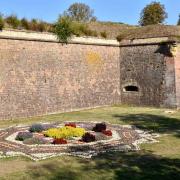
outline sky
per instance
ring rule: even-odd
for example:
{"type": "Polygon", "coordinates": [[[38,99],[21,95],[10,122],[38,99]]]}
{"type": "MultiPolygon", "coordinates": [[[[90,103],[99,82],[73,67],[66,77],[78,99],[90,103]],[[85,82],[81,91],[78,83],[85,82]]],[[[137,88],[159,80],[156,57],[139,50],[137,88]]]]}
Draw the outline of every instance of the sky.
{"type": "MultiPolygon", "coordinates": [[[[0,0],[0,12],[5,15],[16,14],[20,18],[25,17],[29,19],[35,18],[43,20],[51,23],[55,22],[58,17],[58,15],[63,13],[72,3],[77,2],[81,2],[86,4],[90,6],[94,11],[94,15],[101,21],[108,21],[121,22],[134,25],[137,25],[140,17],[140,13],[143,8],[153,0],[0,0]]],[[[165,23],[173,25],[177,24],[179,13],[180,15],[180,0],[159,0],[159,2],[165,5],[166,10],[168,14],[168,18],[167,18],[165,23]]]]}

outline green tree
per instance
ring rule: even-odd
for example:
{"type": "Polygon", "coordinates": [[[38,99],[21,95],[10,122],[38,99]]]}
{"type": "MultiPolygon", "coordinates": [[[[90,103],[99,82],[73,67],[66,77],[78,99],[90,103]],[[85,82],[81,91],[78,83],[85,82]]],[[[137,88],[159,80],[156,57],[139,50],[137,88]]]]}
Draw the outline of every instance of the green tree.
{"type": "Polygon", "coordinates": [[[30,28],[30,26],[28,20],[26,18],[22,18],[24,19],[21,19],[21,24],[22,28],[29,30],[30,28]]]}
{"type": "Polygon", "coordinates": [[[179,14],[179,18],[177,24],[178,25],[180,25],[180,16],[179,14]]]}
{"type": "Polygon", "coordinates": [[[3,16],[0,12],[0,29],[1,31],[4,27],[4,21],[3,16]]]}
{"type": "Polygon", "coordinates": [[[57,37],[60,42],[67,43],[69,39],[70,39],[73,34],[72,21],[69,17],[64,16],[59,18],[57,23],[55,24],[54,33],[55,33],[57,37]]]}
{"type": "Polygon", "coordinates": [[[20,22],[17,16],[15,15],[11,15],[6,18],[6,22],[11,26],[13,26],[11,27],[15,29],[19,27],[20,23],[20,22]]]}
{"type": "Polygon", "coordinates": [[[165,9],[164,5],[160,4],[160,2],[153,2],[148,5],[142,10],[140,19],[139,24],[143,26],[155,24],[163,23],[164,21],[167,17],[168,16],[165,10],[165,9]]]}
{"type": "Polygon", "coordinates": [[[94,11],[87,5],[83,3],[75,3],[71,5],[67,10],[67,11],[64,12],[64,16],[67,16],[73,20],[73,21],[86,22],[93,20],[94,22],[96,19],[97,18],[93,15],[94,13],[94,11]]]}

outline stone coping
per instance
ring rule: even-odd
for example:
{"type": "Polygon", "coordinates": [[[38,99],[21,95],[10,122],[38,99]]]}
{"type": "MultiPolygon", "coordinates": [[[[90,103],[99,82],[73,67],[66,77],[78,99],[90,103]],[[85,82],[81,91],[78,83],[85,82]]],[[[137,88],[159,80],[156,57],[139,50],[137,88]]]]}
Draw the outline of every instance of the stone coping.
{"type": "Polygon", "coordinates": [[[149,45],[154,44],[169,43],[173,43],[178,42],[176,38],[168,37],[157,37],[153,38],[153,37],[151,38],[147,38],[137,39],[133,39],[129,40],[125,39],[120,42],[120,47],[123,46],[121,47],[126,46],[141,45],[149,45]]]}
{"type": "MultiPolygon", "coordinates": [[[[19,30],[15,30],[7,29],[9,30],[4,30],[0,32],[0,38],[5,39],[25,40],[34,41],[54,42],[57,43],[58,41],[55,35],[51,33],[45,32],[42,33],[38,32],[27,31],[19,30]]],[[[119,46],[119,42],[116,40],[104,39],[93,37],[74,37],[67,43],[72,44],[80,44],[95,45],[112,46],[119,46]]]]}
{"type": "MultiPolygon", "coordinates": [[[[135,39],[129,40],[125,39],[120,42],[116,41],[118,40],[110,39],[105,39],[94,37],[75,37],[75,36],[67,43],[70,44],[80,44],[93,45],[110,46],[121,47],[126,46],[141,45],[146,44],[144,45],[157,44],[167,42],[177,42],[177,38],[165,37],[145,38],[139,39],[135,39]]],[[[51,33],[45,32],[37,32],[22,30],[6,29],[1,31],[0,32],[0,39],[10,39],[19,40],[36,41],[49,42],[53,42],[57,43],[58,41],[55,35],[51,33]]]]}

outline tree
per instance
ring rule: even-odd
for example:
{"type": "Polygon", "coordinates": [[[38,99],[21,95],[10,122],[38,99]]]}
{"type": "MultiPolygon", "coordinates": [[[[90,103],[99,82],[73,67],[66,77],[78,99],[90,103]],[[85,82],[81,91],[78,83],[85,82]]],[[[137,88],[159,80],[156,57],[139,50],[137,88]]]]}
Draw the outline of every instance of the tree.
{"type": "Polygon", "coordinates": [[[58,22],[55,25],[54,33],[55,33],[57,37],[60,42],[67,43],[68,41],[71,37],[73,35],[72,22],[70,18],[65,16],[61,17],[60,15],[58,22]]]}
{"type": "Polygon", "coordinates": [[[3,16],[0,12],[0,29],[1,31],[4,27],[4,21],[3,16]]]}
{"type": "Polygon", "coordinates": [[[20,23],[20,22],[17,16],[15,15],[11,15],[6,18],[6,22],[11,26],[13,26],[11,27],[15,29],[19,27],[20,23]]]}
{"type": "Polygon", "coordinates": [[[89,6],[83,3],[75,3],[71,5],[67,10],[67,11],[64,12],[64,16],[66,16],[72,19],[73,21],[86,22],[93,20],[93,22],[96,18],[97,17],[93,16],[94,12],[89,6]]]}
{"type": "Polygon", "coordinates": [[[143,26],[155,24],[163,23],[164,21],[167,17],[168,16],[165,10],[165,9],[164,5],[160,4],[160,2],[152,2],[152,3],[148,5],[142,10],[140,19],[139,24],[143,26]]]}
{"type": "Polygon", "coordinates": [[[28,20],[26,18],[22,18],[24,19],[21,19],[21,24],[22,28],[26,29],[27,30],[31,29],[30,28],[28,20]]]}
{"type": "Polygon", "coordinates": [[[180,25],[180,14],[179,17],[177,25],[180,25]]]}

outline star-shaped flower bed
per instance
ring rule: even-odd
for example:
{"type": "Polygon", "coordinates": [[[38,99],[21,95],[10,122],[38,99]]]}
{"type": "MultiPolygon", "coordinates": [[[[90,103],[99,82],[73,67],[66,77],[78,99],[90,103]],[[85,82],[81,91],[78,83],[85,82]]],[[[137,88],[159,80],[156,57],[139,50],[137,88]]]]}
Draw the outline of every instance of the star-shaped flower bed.
{"type": "Polygon", "coordinates": [[[107,123],[87,122],[66,122],[64,123],[48,123],[34,124],[31,126],[18,126],[12,127],[5,129],[0,129],[0,158],[4,157],[15,156],[23,155],[29,157],[34,160],[39,160],[62,155],[72,155],[87,158],[97,155],[100,153],[114,151],[120,151],[124,152],[131,151],[135,151],[139,150],[139,144],[144,143],[150,143],[155,142],[156,134],[151,134],[147,132],[140,130],[133,126],[125,125],[115,125],[107,123]]]}

